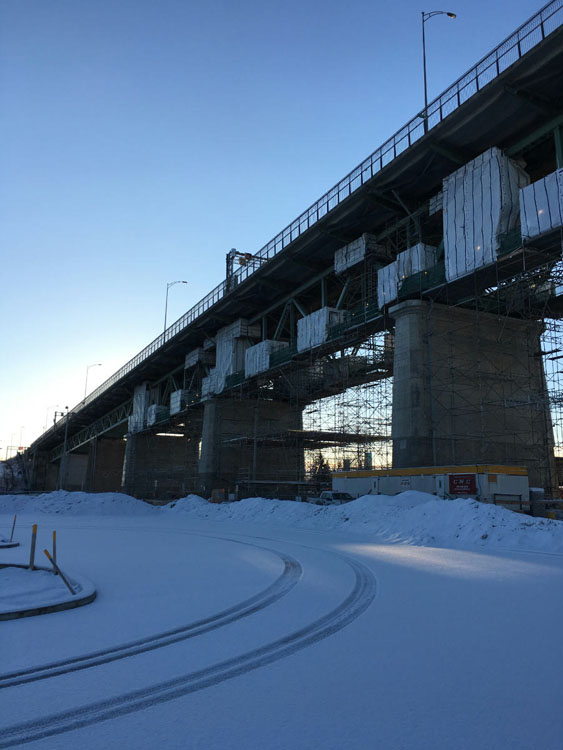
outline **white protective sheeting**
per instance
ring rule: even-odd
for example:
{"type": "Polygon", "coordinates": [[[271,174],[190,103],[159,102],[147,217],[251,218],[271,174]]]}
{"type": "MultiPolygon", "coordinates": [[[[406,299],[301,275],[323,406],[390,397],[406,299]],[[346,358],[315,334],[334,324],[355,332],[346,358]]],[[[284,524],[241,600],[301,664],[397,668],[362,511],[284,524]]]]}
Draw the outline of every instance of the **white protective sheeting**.
{"type": "Polygon", "coordinates": [[[395,262],[397,262],[397,272],[399,279],[399,284],[408,277],[415,274],[428,269],[436,264],[436,248],[423,243],[419,243],[398,254],[395,262]]]}
{"type": "Polygon", "coordinates": [[[386,247],[377,243],[376,238],[368,233],[364,233],[363,235],[355,240],[336,251],[334,257],[334,270],[336,274],[342,273],[349,268],[363,261],[369,251],[376,254],[376,256],[384,258],[388,256],[386,247]]]}
{"type": "Polygon", "coordinates": [[[446,276],[448,281],[461,277],[480,267],[493,263],[496,259],[500,235],[517,226],[520,214],[519,189],[529,184],[529,177],[518,165],[507,157],[496,147],[492,147],[476,158],[443,180],[443,217],[446,276]]]}
{"type": "Polygon", "coordinates": [[[209,398],[215,394],[220,393],[224,388],[225,382],[225,378],[221,378],[212,370],[210,375],[203,378],[202,381],[202,388],[201,395],[202,399],[209,398]]]}
{"type": "Polygon", "coordinates": [[[365,257],[365,244],[361,237],[336,251],[334,255],[334,270],[336,274],[340,274],[347,269],[363,261],[365,257]]]}
{"type": "Polygon", "coordinates": [[[436,248],[422,243],[417,244],[398,254],[396,260],[378,271],[378,305],[380,309],[394,301],[398,298],[398,291],[403,281],[408,277],[432,267],[436,264],[436,248]]]}
{"type": "Polygon", "coordinates": [[[173,415],[178,413],[186,407],[186,403],[189,395],[189,391],[184,389],[180,389],[171,393],[170,400],[170,414],[173,415]]]}
{"type": "Polygon", "coordinates": [[[377,277],[377,290],[378,306],[380,309],[397,299],[399,279],[398,272],[398,264],[396,261],[378,270],[377,277]]]}
{"type": "Polygon", "coordinates": [[[151,426],[165,419],[169,416],[169,410],[164,406],[156,404],[153,404],[148,407],[147,412],[147,425],[151,426]]]}
{"type": "Polygon", "coordinates": [[[213,365],[215,362],[215,357],[213,351],[206,350],[200,347],[188,353],[185,358],[185,370],[196,366],[200,361],[202,364],[213,365]]]}
{"type": "Polygon", "coordinates": [[[264,340],[256,345],[248,348],[245,353],[245,376],[249,377],[268,370],[270,366],[270,354],[275,351],[289,347],[287,342],[271,340],[264,340]]]}
{"type": "Polygon", "coordinates": [[[297,329],[297,350],[302,351],[319,346],[327,340],[329,328],[343,321],[345,313],[343,311],[328,307],[323,307],[313,313],[298,320],[297,329]]]}
{"type": "Polygon", "coordinates": [[[245,351],[251,344],[251,338],[258,338],[260,331],[260,325],[249,326],[246,320],[240,319],[221,329],[217,333],[215,338],[216,348],[216,366],[210,371],[210,375],[202,380],[202,397],[221,393],[224,389],[227,376],[245,369],[245,351]]]}
{"type": "Polygon", "coordinates": [[[563,224],[563,169],[559,169],[554,172],[526,187],[520,191],[520,202],[522,237],[527,238],[535,237],[556,228],[560,228],[563,224]]]}
{"type": "Polygon", "coordinates": [[[147,403],[148,396],[146,383],[142,383],[134,388],[132,415],[128,419],[128,431],[132,433],[142,430],[145,426],[147,403]]]}

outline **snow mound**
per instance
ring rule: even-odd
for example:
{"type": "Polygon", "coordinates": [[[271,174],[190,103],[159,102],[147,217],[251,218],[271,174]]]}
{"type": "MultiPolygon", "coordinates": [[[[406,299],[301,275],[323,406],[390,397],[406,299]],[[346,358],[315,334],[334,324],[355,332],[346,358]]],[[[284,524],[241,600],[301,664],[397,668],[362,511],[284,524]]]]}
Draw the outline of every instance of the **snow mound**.
{"type": "Polygon", "coordinates": [[[229,503],[213,504],[196,495],[190,495],[162,507],[155,507],[126,495],[115,493],[94,494],[59,491],[36,496],[6,496],[0,499],[0,513],[39,513],[92,516],[158,516],[181,515],[192,519],[291,527],[324,531],[346,531],[367,536],[378,542],[451,547],[479,546],[563,553],[563,522],[528,516],[470,499],[444,500],[423,492],[409,491],[395,496],[366,495],[344,505],[326,506],[256,497],[229,503]]]}
{"type": "Polygon", "coordinates": [[[69,515],[147,515],[155,512],[155,508],[142,501],[121,493],[100,493],[68,492],[60,490],[55,492],[29,496],[18,495],[6,496],[0,499],[0,510],[4,513],[39,513],[69,515]]]}
{"type": "Polygon", "coordinates": [[[211,504],[194,494],[160,509],[164,513],[173,511],[199,519],[278,525],[323,530],[345,530],[356,533],[368,534],[380,542],[452,547],[481,546],[563,553],[563,522],[531,517],[471,499],[444,500],[428,493],[409,491],[395,496],[367,495],[340,506],[318,506],[313,504],[260,498],[250,498],[234,503],[211,504]]]}

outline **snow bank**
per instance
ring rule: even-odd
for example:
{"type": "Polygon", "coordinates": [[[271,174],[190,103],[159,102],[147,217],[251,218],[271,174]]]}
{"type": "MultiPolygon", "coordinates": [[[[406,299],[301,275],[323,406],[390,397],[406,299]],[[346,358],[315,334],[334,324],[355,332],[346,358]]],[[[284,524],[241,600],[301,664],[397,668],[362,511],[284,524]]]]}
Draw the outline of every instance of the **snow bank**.
{"type": "Polygon", "coordinates": [[[409,491],[396,496],[364,496],[341,506],[319,506],[307,503],[274,500],[257,497],[233,503],[213,504],[193,494],[162,507],[154,507],[126,495],[115,493],[92,494],[59,492],[35,496],[6,496],[0,499],[0,513],[40,513],[90,516],[125,515],[150,515],[162,518],[178,515],[194,519],[314,529],[321,531],[346,531],[369,536],[378,542],[453,547],[481,546],[563,553],[563,522],[527,516],[469,499],[443,500],[426,493],[409,491]]]}
{"type": "Polygon", "coordinates": [[[36,495],[8,495],[0,498],[0,513],[39,513],[69,515],[146,515],[155,512],[155,507],[127,495],[116,493],[99,493],[69,492],[61,491],[36,495]]]}

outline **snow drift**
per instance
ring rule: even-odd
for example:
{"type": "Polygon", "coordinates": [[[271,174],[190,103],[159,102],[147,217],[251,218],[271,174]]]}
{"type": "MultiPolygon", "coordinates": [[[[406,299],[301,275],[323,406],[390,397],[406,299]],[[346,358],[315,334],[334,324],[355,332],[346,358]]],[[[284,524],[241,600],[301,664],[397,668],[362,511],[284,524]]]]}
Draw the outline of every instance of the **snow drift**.
{"type": "Polygon", "coordinates": [[[38,513],[77,516],[172,516],[179,514],[201,520],[230,523],[248,523],[328,531],[343,531],[370,537],[375,542],[447,547],[486,546],[559,553],[563,553],[563,522],[527,516],[471,499],[444,500],[422,492],[409,491],[395,496],[365,496],[341,506],[320,506],[304,503],[252,497],[235,503],[212,504],[193,494],[162,507],[155,507],[126,495],[115,493],[91,494],[59,491],[36,496],[6,496],[0,499],[0,512],[7,515],[3,525],[7,531],[13,513],[38,513]]]}

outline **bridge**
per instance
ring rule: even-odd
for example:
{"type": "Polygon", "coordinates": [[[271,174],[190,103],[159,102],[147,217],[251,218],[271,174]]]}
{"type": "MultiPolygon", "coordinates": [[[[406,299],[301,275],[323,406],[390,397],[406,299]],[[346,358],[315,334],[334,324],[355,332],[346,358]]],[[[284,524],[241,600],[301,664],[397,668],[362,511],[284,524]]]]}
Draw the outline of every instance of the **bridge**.
{"type": "Polygon", "coordinates": [[[298,494],[319,455],[345,468],[390,464],[396,467],[501,462],[528,466],[532,483],[552,491],[557,487],[554,450],[559,440],[555,409],[559,401],[545,374],[560,351],[557,324],[561,316],[559,272],[563,202],[563,62],[563,0],[553,0],[498,46],[255,254],[228,253],[226,279],[41,436],[26,451],[32,490],[61,488],[127,492],[146,497],[210,492],[218,488],[233,494],[298,494]],[[378,402],[358,404],[359,394],[379,393],[378,402]],[[321,414],[326,403],[333,403],[332,418],[321,414]]]}

